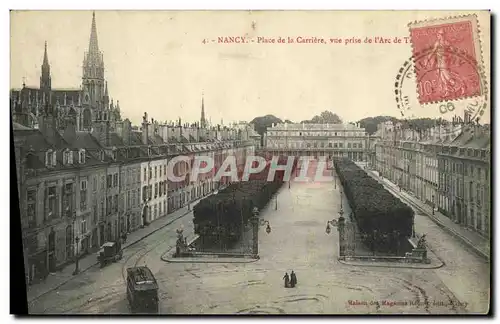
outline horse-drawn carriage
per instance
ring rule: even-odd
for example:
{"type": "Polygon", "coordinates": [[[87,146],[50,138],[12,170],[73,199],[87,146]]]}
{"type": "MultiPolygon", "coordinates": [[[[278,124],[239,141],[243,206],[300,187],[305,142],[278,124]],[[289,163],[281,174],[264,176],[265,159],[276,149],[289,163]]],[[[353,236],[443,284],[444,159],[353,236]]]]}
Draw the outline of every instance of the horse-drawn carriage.
{"type": "Polygon", "coordinates": [[[120,239],[119,241],[113,242],[107,242],[103,245],[98,253],[97,257],[98,261],[100,264],[101,268],[112,262],[115,262],[122,259],[123,255],[123,252],[120,239]]]}

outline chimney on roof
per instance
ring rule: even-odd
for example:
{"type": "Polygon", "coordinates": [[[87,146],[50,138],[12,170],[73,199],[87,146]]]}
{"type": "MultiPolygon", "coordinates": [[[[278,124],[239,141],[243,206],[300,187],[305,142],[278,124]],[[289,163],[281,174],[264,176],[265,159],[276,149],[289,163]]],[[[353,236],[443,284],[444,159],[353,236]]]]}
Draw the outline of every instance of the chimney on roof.
{"type": "Polygon", "coordinates": [[[468,110],[464,110],[464,123],[466,124],[470,123],[470,116],[468,110]]]}
{"type": "Polygon", "coordinates": [[[479,138],[483,136],[484,132],[484,130],[482,126],[478,124],[474,124],[473,126],[474,134],[474,138],[479,138]]]}
{"type": "Polygon", "coordinates": [[[145,112],[143,117],[142,128],[141,127],[142,133],[142,144],[147,145],[148,145],[148,117],[147,112],[145,112]]]}
{"type": "Polygon", "coordinates": [[[193,127],[191,131],[192,135],[195,139],[196,142],[199,142],[200,133],[200,129],[197,127],[193,127]]]}

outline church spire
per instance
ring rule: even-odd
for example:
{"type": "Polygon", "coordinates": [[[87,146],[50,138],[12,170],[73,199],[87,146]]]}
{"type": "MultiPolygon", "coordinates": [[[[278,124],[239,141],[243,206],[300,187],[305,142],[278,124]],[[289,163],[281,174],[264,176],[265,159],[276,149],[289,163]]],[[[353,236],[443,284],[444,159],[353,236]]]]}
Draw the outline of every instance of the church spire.
{"type": "Polygon", "coordinates": [[[92,55],[94,54],[97,55],[99,54],[99,49],[98,45],[97,32],[95,16],[95,10],[93,13],[92,21],[90,38],[89,45],[89,54],[92,55]]]}
{"type": "Polygon", "coordinates": [[[201,112],[200,127],[202,128],[206,128],[206,120],[205,116],[204,101],[204,95],[202,92],[202,97],[201,112]]]}
{"type": "Polygon", "coordinates": [[[40,85],[40,89],[45,92],[47,92],[46,95],[48,95],[48,93],[51,89],[50,65],[48,60],[47,47],[47,42],[45,42],[44,49],[44,53],[43,62],[41,68],[40,85]]]}
{"type": "Polygon", "coordinates": [[[105,90],[103,98],[104,108],[107,109],[109,108],[109,101],[108,84],[106,80],[105,85],[105,90]]]}
{"type": "Polygon", "coordinates": [[[44,50],[43,65],[49,65],[48,59],[47,48],[47,41],[45,41],[44,50]]]}

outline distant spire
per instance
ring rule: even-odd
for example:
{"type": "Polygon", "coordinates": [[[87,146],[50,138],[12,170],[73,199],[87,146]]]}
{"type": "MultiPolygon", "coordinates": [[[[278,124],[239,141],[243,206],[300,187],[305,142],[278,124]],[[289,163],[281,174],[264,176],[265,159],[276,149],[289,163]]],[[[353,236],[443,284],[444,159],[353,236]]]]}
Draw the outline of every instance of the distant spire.
{"type": "Polygon", "coordinates": [[[92,21],[90,38],[89,45],[89,53],[90,55],[95,54],[97,55],[99,52],[98,41],[97,36],[97,32],[95,16],[95,10],[93,13],[92,21]]]}
{"type": "Polygon", "coordinates": [[[47,41],[45,41],[44,50],[43,65],[49,65],[47,50],[47,41]]]}
{"type": "Polygon", "coordinates": [[[205,109],[204,108],[204,95],[202,91],[202,97],[201,114],[200,127],[203,128],[207,127],[206,126],[205,109]]]}
{"type": "Polygon", "coordinates": [[[40,88],[44,90],[45,91],[50,91],[51,87],[51,86],[50,65],[48,60],[48,56],[47,43],[45,40],[44,49],[44,53],[43,62],[41,68],[40,84],[40,88]]]}

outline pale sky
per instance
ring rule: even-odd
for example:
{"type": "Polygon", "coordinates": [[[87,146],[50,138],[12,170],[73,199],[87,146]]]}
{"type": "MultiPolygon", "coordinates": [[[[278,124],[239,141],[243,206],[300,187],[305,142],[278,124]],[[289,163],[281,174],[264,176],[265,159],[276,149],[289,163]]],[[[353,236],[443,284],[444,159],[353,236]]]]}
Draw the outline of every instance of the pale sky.
{"type": "MultiPolygon", "coordinates": [[[[399,69],[412,53],[410,44],[348,44],[232,44],[202,43],[203,39],[211,40],[226,36],[274,37],[320,37],[329,43],[329,38],[370,37],[409,37],[408,23],[417,20],[463,15],[471,12],[404,12],[312,11],[308,12],[260,11],[96,11],[96,17],[99,47],[104,54],[105,72],[110,94],[114,101],[119,100],[123,116],[138,124],[144,112],[148,112],[149,117],[159,120],[181,119],[185,121],[200,120],[201,96],[204,91],[206,116],[216,125],[223,118],[225,123],[236,120],[250,120],[257,116],[272,114],[280,118],[298,121],[310,118],[324,110],[331,110],[346,121],[354,121],[368,116],[389,115],[400,117],[394,94],[394,82],[399,69]]],[[[78,88],[81,84],[83,54],[88,48],[92,15],[92,11],[16,11],[11,14],[11,87],[21,87],[24,77],[27,85],[38,87],[43,54],[44,42],[47,41],[53,88],[78,88]]],[[[484,66],[489,78],[490,29],[488,12],[478,12],[484,66]]],[[[413,100],[415,117],[440,117],[437,107],[421,106],[413,100]]],[[[489,120],[489,110],[481,121],[489,120]]]]}

